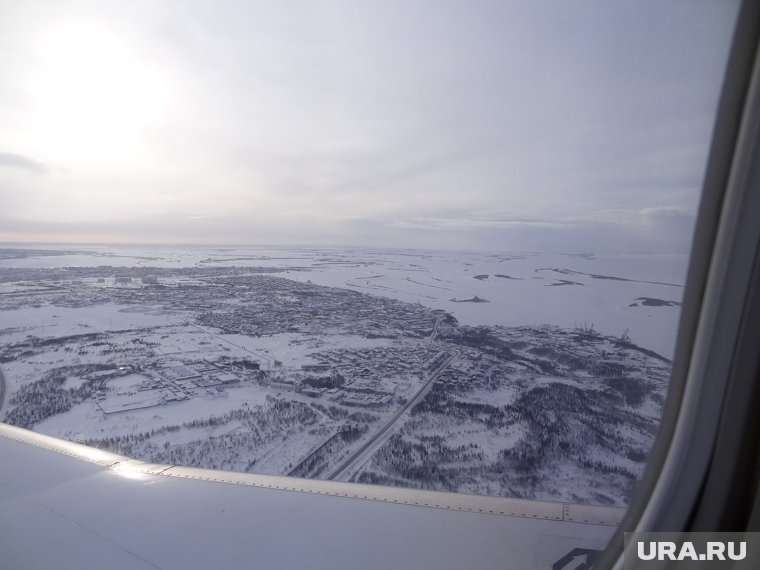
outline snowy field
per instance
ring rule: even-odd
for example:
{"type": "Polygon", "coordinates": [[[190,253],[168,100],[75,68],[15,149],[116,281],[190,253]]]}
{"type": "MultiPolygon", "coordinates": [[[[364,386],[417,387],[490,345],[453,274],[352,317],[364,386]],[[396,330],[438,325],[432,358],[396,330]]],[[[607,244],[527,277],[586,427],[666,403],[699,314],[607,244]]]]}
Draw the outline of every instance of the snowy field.
{"type": "Polygon", "coordinates": [[[667,357],[672,357],[688,260],[686,254],[586,254],[451,252],[404,250],[317,248],[200,247],[130,246],[47,246],[43,248],[58,255],[11,254],[28,248],[5,248],[6,255],[0,256],[0,267],[86,267],[109,266],[153,267],[264,267],[279,270],[278,275],[303,282],[345,288],[445,310],[455,316],[462,324],[515,326],[548,324],[569,328],[587,325],[604,334],[619,336],[626,331],[633,342],[667,357]],[[472,298],[488,302],[471,302],[472,298]]]}

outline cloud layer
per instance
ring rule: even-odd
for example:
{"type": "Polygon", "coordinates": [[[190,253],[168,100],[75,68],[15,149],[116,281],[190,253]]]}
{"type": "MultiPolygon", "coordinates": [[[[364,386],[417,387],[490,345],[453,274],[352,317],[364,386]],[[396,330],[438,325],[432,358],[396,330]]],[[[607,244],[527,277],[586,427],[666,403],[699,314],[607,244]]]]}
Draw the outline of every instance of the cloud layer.
{"type": "Polygon", "coordinates": [[[9,49],[0,50],[0,239],[337,244],[553,250],[608,249],[681,251],[688,247],[737,2],[634,0],[612,3],[606,1],[352,2],[65,2],[5,4],[0,10],[0,38],[9,49]]]}

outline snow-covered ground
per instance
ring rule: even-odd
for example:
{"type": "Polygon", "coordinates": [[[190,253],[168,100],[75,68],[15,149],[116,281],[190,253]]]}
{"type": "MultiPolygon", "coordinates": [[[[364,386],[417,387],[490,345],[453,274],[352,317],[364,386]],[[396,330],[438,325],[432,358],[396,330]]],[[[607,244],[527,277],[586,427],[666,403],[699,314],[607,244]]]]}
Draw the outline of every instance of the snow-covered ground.
{"type": "Polygon", "coordinates": [[[352,480],[468,492],[623,505],[643,468],[664,401],[687,263],[686,256],[452,252],[350,249],[89,247],[36,251],[0,247],[0,355],[7,388],[1,417],[43,433],[88,443],[148,461],[266,473],[326,477],[350,458],[352,480]]]}
{"type": "Polygon", "coordinates": [[[133,246],[44,246],[48,250],[69,254],[10,257],[0,258],[0,267],[81,267],[100,266],[163,267],[263,267],[281,270],[277,274],[290,279],[349,289],[446,310],[464,324],[517,326],[550,324],[568,328],[587,325],[604,334],[619,336],[626,332],[634,343],[668,357],[673,353],[688,258],[685,254],[596,254],[455,252],[403,250],[320,248],[199,247],[133,246]],[[475,298],[488,302],[463,302],[475,298]]]}

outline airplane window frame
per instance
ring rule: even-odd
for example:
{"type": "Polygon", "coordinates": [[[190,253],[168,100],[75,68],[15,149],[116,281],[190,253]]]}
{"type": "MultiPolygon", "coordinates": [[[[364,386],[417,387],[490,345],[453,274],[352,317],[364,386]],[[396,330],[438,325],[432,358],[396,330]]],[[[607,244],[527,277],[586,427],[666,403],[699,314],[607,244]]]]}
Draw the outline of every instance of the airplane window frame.
{"type": "Polygon", "coordinates": [[[741,530],[758,524],[757,475],[756,465],[758,437],[747,431],[758,422],[752,411],[760,396],[756,381],[758,368],[757,332],[760,306],[760,191],[760,136],[760,4],[745,0],[740,8],[717,114],[694,237],[670,386],[659,432],[643,477],[626,514],[603,557],[598,562],[600,568],[622,568],[623,532],[741,530]],[[737,495],[756,499],[737,511],[737,495]],[[737,479],[743,482],[742,490],[731,487],[737,479]]]}

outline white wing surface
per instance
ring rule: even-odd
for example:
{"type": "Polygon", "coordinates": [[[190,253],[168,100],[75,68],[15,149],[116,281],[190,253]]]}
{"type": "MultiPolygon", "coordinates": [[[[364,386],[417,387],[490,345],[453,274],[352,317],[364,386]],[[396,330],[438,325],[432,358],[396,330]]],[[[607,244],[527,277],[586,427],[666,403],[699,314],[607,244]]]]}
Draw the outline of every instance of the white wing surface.
{"type": "Polygon", "coordinates": [[[464,568],[548,568],[574,549],[602,548],[619,522],[625,509],[466,495],[364,485],[225,472],[164,465],[152,465],[0,423],[0,567],[8,569],[99,568],[120,569],[331,568],[339,569],[464,568]]]}

